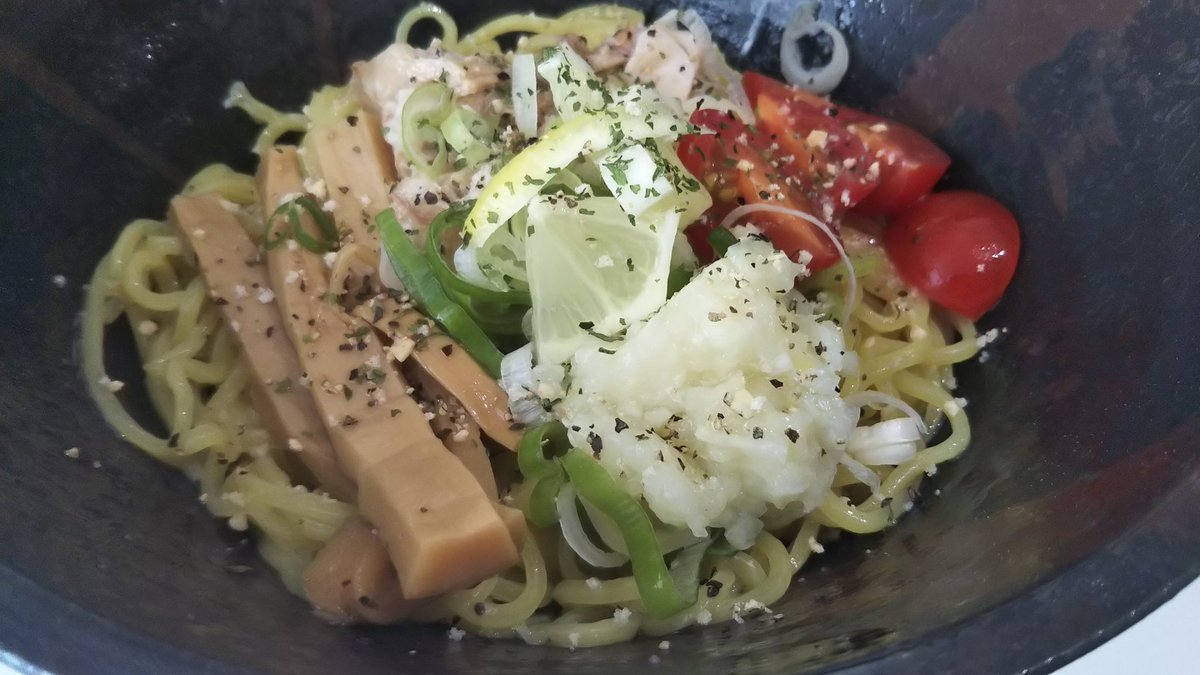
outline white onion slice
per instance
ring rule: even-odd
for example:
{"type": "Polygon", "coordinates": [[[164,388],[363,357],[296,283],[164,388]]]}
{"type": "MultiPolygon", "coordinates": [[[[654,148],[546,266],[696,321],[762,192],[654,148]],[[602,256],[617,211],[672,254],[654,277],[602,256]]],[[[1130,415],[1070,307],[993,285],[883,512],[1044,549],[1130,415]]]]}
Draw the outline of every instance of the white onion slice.
{"type": "Polygon", "coordinates": [[[529,426],[538,425],[549,421],[554,418],[544,409],[542,399],[534,393],[537,385],[533,363],[532,344],[528,344],[505,355],[501,362],[501,375],[497,383],[508,397],[509,409],[514,421],[529,426]]]}
{"type": "Polygon", "coordinates": [[[855,428],[851,434],[848,444],[849,450],[906,442],[914,442],[921,439],[920,431],[911,418],[901,417],[855,428]]]}
{"type": "Polygon", "coordinates": [[[784,30],[780,47],[781,68],[785,78],[789,83],[807,91],[823,95],[832,92],[844,77],[849,65],[849,51],[844,36],[836,27],[826,21],[816,20],[817,3],[807,2],[798,6],[784,30]],[[815,37],[825,33],[833,40],[833,48],[829,63],[817,69],[809,70],[804,67],[799,41],[804,37],[815,37]]]}
{"type": "Polygon", "coordinates": [[[628,551],[619,528],[606,516],[584,499],[579,499],[595,531],[605,545],[616,553],[627,555],[628,551]]]}
{"type": "Polygon", "coordinates": [[[852,431],[847,446],[847,454],[869,466],[882,465],[896,465],[914,457],[918,449],[917,443],[921,440],[921,433],[915,421],[907,416],[857,428],[852,431]]]}
{"type": "Polygon", "coordinates": [[[874,466],[895,466],[903,463],[913,458],[919,449],[915,442],[906,442],[872,447],[857,453],[857,458],[867,465],[874,466]]]}
{"type": "Polygon", "coordinates": [[[554,419],[552,414],[546,411],[540,399],[528,396],[521,398],[509,398],[509,410],[513,420],[528,427],[532,427],[547,423],[554,419]]]}
{"type": "MultiPolygon", "coordinates": [[[[580,498],[579,501],[582,505],[595,531],[605,545],[616,552],[627,555],[628,551],[622,534],[613,521],[590,504],[587,500],[580,498]]],[[[697,543],[703,540],[686,529],[667,527],[655,527],[655,535],[661,551],[664,555],[697,543]]]]}
{"type": "Polygon", "coordinates": [[[526,53],[514,55],[512,63],[512,87],[514,116],[518,131],[528,139],[537,136],[538,122],[537,95],[537,76],[533,54],[526,53]]]}
{"type": "Polygon", "coordinates": [[[385,248],[381,247],[380,252],[379,273],[380,281],[386,288],[394,290],[404,291],[402,283],[394,269],[392,261],[385,248]]]}
{"type": "Polygon", "coordinates": [[[881,489],[881,481],[878,475],[867,466],[861,463],[848,455],[843,455],[839,461],[857,479],[871,488],[872,494],[879,494],[881,489]]]}
{"type": "Polygon", "coordinates": [[[861,408],[869,404],[890,406],[906,414],[915,424],[924,436],[928,436],[929,430],[922,417],[909,404],[898,398],[882,392],[874,391],[862,391],[850,395],[845,398],[846,402],[861,408]]]}
{"type": "Polygon", "coordinates": [[[484,275],[477,263],[476,248],[464,245],[455,250],[453,258],[454,269],[459,275],[477,285],[490,288],[494,287],[490,280],[484,275]]]}
{"type": "Polygon", "coordinates": [[[619,567],[628,561],[628,556],[619,553],[602,550],[591,541],[584,529],[578,513],[577,492],[568,482],[557,495],[556,506],[564,539],[572,549],[582,560],[595,567],[606,568],[619,567]]]}
{"type": "Polygon", "coordinates": [[[501,362],[501,373],[499,382],[503,388],[507,389],[521,387],[533,387],[533,359],[532,346],[528,344],[505,355],[501,362]]]}
{"type": "Polygon", "coordinates": [[[718,226],[722,229],[728,229],[738,220],[747,215],[758,212],[769,212],[795,216],[807,221],[817,227],[830,239],[847,269],[847,296],[848,300],[845,304],[841,321],[843,326],[847,325],[857,294],[857,279],[853,264],[837,236],[828,225],[806,212],[766,203],[755,203],[740,206],[732,210],[718,226]]]}

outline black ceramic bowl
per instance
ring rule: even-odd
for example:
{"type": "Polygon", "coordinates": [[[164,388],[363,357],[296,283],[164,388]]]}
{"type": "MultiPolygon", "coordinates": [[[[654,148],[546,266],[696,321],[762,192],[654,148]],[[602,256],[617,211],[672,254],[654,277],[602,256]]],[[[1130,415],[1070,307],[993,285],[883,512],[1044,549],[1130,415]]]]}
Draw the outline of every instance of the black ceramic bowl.
{"type": "MultiPolygon", "coordinates": [[[[1011,206],[1025,229],[1023,257],[1010,293],[982,325],[1007,329],[988,361],[962,366],[959,375],[976,430],[972,448],[931,480],[916,511],[883,535],[846,540],[802,572],[773,626],[753,621],[675,635],[657,671],[791,671],[839,667],[880,672],[1049,671],[1118,632],[1167,599],[1200,571],[1200,160],[1200,4],[1159,0],[840,0],[824,8],[848,29],[854,63],[839,98],[897,117],[932,135],[955,159],[946,184],[983,190],[1011,206]]],[[[219,106],[229,81],[240,78],[271,103],[294,107],[322,82],[343,81],[351,62],[386,45],[405,2],[301,0],[10,0],[0,4],[0,568],[0,660],[59,671],[498,672],[569,668],[580,673],[649,668],[658,640],[574,653],[472,638],[449,643],[444,627],[336,628],[324,624],[209,518],[185,478],[121,443],[105,426],[83,389],[74,350],[82,284],[123,223],[137,215],[159,216],[185,175],[213,160],[250,168],[251,123],[219,106]],[[251,565],[253,573],[232,574],[229,561],[251,565]],[[63,456],[72,445],[81,448],[81,461],[63,456]]],[[[738,52],[759,1],[690,3],[705,14],[731,54],[738,52]]],[[[780,27],[793,2],[776,1],[755,47],[740,65],[774,70],[780,27]]],[[[552,10],[551,3],[446,2],[466,27],[506,8],[552,10]]],[[[117,350],[109,366],[137,377],[129,352],[117,350]]]]}

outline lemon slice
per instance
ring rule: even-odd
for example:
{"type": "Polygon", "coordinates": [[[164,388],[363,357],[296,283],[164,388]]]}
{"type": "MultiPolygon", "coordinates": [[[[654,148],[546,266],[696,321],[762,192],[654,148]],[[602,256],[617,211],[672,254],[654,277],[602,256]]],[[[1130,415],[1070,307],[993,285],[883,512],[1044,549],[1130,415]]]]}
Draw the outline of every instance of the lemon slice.
{"type": "Polygon", "coordinates": [[[616,199],[608,197],[574,198],[539,196],[529,204],[525,239],[526,271],[533,302],[532,324],[533,342],[539,363],[565,363],[590,333],[605,340],[653,313],[665,302],[672,247],[679,225],[679,214],[669,210],[649,220],[629,217],[616,199]]]}
{"type": "Polygon", "coordinates": [[[612,142],[612,120],[601,114],[585,114],[577,117],[555,128],[511,159],[491,179],[465,221],[464,230],[471,237],[469,245],[478,249],[486,249],[491,236],[534,199],[546,183],[580,155],[605,149],[612,142]]]}
{"type": "MultiPolygon", "coordinates": [[[[666,112],[648,112],[643,116],[633,117],[627,111],[608,110],[600,112],[582,113],[554,128],[515,156],[491,178],[465,221],[464,228],[470,239],[469,245],[480,250],[488,248],[491,235],[504,226],[540,193],[544,185],[578,158],[596,156],[622,140],[636,141],[660,138],[675,138],[680,132],[682,122],[666,112]]],[[[641,110],[635,99],[624,104],[625,108],[641,110]]]]}

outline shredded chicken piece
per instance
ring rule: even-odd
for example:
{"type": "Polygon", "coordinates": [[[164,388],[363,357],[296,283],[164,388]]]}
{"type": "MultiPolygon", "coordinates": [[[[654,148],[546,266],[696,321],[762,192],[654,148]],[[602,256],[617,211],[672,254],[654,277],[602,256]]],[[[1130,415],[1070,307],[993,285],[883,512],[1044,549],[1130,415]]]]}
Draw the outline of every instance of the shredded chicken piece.
{"type": "Polygon", "coordinates": [[[580,52],[597,72],[602,72],[623,67],[629,59],[633,48],[634,34],[632,29],[626,28],[605,39],[595,50],[580,52]]]}
{"type": "Polygon", "coordinates": [[[441,49],[436,41],[424,50],[405,44],[393,44],[370,60],[358,62],[352,66],[353,74],[352,81],[364,108],[379,111],[384,120],[391,120],[398,114],[409,94],[419,85],[428,82],[443,81],[452,89],[458,98],[491,91],[499,83],[501,69],[489,59],[474,55],[464,56],[441,49]]]}
{"type": "Polygon", "coordinates": [[[625,72],[641,81],[653,82],[659,94],[685,100],[690,96],[703,54],[694,36],[687,30],[677,26],[673,18],[669,20],[665,18],[638,30],[633,42],[632,48],[625,66],[625,72]]]}

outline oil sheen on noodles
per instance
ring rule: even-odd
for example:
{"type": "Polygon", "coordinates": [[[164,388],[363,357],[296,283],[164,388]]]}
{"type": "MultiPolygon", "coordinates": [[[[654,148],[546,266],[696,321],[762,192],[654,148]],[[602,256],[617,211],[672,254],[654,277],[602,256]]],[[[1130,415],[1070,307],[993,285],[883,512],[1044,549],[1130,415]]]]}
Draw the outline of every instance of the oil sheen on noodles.
{"type": "MultiPolygon", "coordinates": [[[[576,555],[556,531],[535,531],[523,548],[518,568],[442,598],[421,613],[420,619],[450,621],[486,636],[521,638],[530,643],[575,647],[596,646],[739,618],[743,612],[763,609],[778,601],[818,544],[823,528],[864,534],[886,528],[911,505],[911,495],[923,477],[966,449],[970,435],[967,417],[949,389],[952,365],[972,357],[978,350],[974,326],[959,318],[943,330],[926,300],[907,294],[878,294],[863,284],[849,285],[855,297],[839,299],[853,309],[843,329],[847,345],[859,355],[859,375],[842,383],[842,395],[866,401],[863,425],[905,414],[885,401],[898,398],[932,425],[945,418],[950,426],[943,439],[896,467],[876,467],[878,486],[869,486],[842,466],[824,503],[813,514],[776,512],[750,550],[704,561],[712,582],[691,607],[665,620],[644,615],[633,577],[585,574],[576,555]],[[534,614],[553,600],[564,610],[553,619],[534,614]]],[[[128,224],[97,268],[87,293],[82,330],[84,371],[92,394],[109,424],[125,439],[157,459],[187,471],[199,484],[201,502],[236,529],[255,528],[262,556],[278,570],[286,586],[299,594],[302,570],[355,508],[296,482],[293,463],[279,439],[271,439],[252,405],[234,337],[223,323],[179,234],[165,222],[141,219],[128,224]],[[146,390],[167,431],[166,439],[153,433],[131,417],[107,385],[104,357],[106,328],[122,316],[129,322],[143,363],[146,390]]],[[[440,25],[444,47],[465,53],[494,53],[502,50],[496,39],[516,31],[530,35],[519,47],[530,51],[552,43],[554,34],[572,33],[599,40],[642,18],[638,12],[610,7],[585,7],[555,19],[524,15],[502,16],[460,39],[453,19],[439,8],[422,4],[405,15],[396,34],[403,41],[416,23],[430,18],[440,25]]],[[[261,153],[285,133],[306,131],[317,117],[344,115],[353,104],[343,89],[327,88],[317,92],[305,112],[285,114],[253,99],[244,88],[234,87],[229,100],[264,126],[255,148],[261,153]]],[[[201,170],[182,191],[186,194],[217,193],[257,242],[265,231],[253,179],[219,164],[201,170]]],[[[525,485],[515,484],[510,491],[517,506],[529,498],[525,485]]]]}

